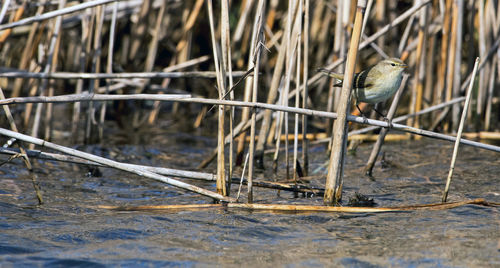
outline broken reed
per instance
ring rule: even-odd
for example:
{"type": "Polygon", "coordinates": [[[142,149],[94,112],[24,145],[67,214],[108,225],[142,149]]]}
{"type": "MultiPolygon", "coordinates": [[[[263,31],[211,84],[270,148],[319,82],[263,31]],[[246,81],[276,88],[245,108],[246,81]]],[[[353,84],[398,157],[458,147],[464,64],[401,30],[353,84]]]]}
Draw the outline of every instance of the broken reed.
{"type": "MultiPolygon", "coordinates": [[[[26,1],[21,5],[10,1],[0,28],[2,67],[10,68],[0,83],[7,97],[76,94],[84,92],[137,94],[157,90],[159,95],[175,88],[187,89],[186,93],[216,99],[230,88],[232,93],[227,98],[250,101],[255,93],[268,103],[288,105],[288,101],[298,96],[295,102],[304,107],[310,102],[316,111],[329,111],[338,105],[340,91],[332,92],[331,106],[327,104],[328,79],[313,71],[318,67],[338,68],[343,63],[351,36],[358,1],[338,1],[332,4],[322,1],[296,0],[285,3],[271,0],[265,8],[249,0],[213,2],[212,12],[205,0],[167,1],[160,0],[126,1],[96,0],[81,3],[62,1],[26,1]],[[249,76],[233,90],[232,78],[236,70],[247,70],[258,59],[258,76],[249,76]],[[186,79],[190,74],[215,70],[210,76],[218,79],[186,79]],[[201,61],[193,60],[208,55],[213,59],[201,61]],[[176,76],[164,72],[181,71],[182,75],[176,76]],[[258,21],[262,20],[262,28],[254,29],[258,21]]],[[[445,102],[452,103],[448,108],[415,118],[412,125],[427,129],[452,132],[458,124],[458,113],[469,77],[475,56],[481,56],[478,83],[472,95],[472,110],[466,121],[466,129],[480,131],[498,131],[498,74],[497,50],[499,43],[499,4],[494,1],[445,1],[431,0],[409,1],[369,1],[356,64],[358,70],[377,62],[381,57],[396,56],[403,58],[409,66],[410,82],[414,92],[403,94],[398,115],[425,110],[445,102]],[[430,78],[433,72],[438,72],[434,80],[430,78]]],[[[219,164],[227,162],[222,160],[222,146],[257,122],[253,128],[257,138],[254,158],[260,163],[268,141],[279,142],[280,133],[289,133],[287,115],[276,116],[273,123],[272,110],[253,111],[250,121],[250,111],[231,110],[230,119],[222,118],[226,110],[222,106],[216,114],[220,126],[230,120],[229,136],[222,131],[229,125],[219,128],[219,164]]],[[[92,136],[103,139],[102,130],[93,125],[93,114],[102,121],[109,110],[102,102],[82,106],[77,102],[72,104],[72,142],[93,142],[92,136]]],[[[40,103],[35,110],[29,104],[16,119],[23,117],[22,129],[31,129],[32,136],[50,138],[53,126],[53,111],[40,103]]],[[[152,110],[144,111],[137,107],[133,109],[131,124],[138,128],[141,124],[152,124],[159,119],[160,102],[156,101],[152,110]]],[[[300,121],[303,134],[307,131],[306,117],[293,119],[295,137],[300,121]]],[[[237,159],[241,159],[246,147],[245,137],[240,137],[237,159]]],[[[204,105],[195,116],[199,128],[207,110],[204,105]]],[[[222,178],[225,173],[221,164],[219,170],[221,178],[218,188],[224,193],[222,178]]],[[[186,111],[186,107],[173,105],[171,112],[186,111]]],[[[302,165],[307,167],[307,150],[303,150],[302,165]]],[[[326,119],[315,119],[327,129],[326,119]]],[[[299,144],[294,141],[295,153],[299,144]]],[[[294,166],[298,158],[294,152],[294,166]]]]}

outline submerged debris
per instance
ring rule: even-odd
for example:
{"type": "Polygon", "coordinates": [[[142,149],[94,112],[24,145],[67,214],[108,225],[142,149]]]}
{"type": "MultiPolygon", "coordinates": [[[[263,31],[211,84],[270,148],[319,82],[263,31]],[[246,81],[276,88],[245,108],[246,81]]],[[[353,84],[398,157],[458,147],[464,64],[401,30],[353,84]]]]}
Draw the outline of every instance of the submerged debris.
{"type": "Polygon", "coordinates": [[[360,193],[356,192],[355,192],[354,196],[349,199],[348,206],[353,207],[372,207],[376,206],[374,199],[360,193]]]}

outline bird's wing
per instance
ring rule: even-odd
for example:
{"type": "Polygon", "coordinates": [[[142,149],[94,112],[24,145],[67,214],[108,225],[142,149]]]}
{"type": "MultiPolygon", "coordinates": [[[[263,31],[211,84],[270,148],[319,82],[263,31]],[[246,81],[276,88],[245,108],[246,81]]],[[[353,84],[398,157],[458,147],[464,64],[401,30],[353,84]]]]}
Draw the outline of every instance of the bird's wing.
{"type": "Polygon", "coordinates": [[[353,88],[363,89],[369,87],[373,85],[375,81],[372,79],[373,75],[369,76],[368,74],[374,71],[372,68],[367,68],[369,69],[364,70],[359,73],[355,74],[354,80],[353,83],[353,88]]]}

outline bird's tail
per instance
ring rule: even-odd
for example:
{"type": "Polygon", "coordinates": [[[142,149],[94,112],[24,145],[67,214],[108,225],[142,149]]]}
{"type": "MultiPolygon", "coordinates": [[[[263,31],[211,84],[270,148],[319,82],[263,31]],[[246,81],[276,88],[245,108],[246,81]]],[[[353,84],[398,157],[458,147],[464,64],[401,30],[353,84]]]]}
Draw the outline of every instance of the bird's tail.
{"type": "Polygon", "coordinates": [[[342,84],[343,79],[344,75],[342,74],[336,73],[332,71],[325,68],[318,68],[318,72],[324,73],[325,74],[338,80],[340,82],[334,86],[341,86],[342,84]]]}

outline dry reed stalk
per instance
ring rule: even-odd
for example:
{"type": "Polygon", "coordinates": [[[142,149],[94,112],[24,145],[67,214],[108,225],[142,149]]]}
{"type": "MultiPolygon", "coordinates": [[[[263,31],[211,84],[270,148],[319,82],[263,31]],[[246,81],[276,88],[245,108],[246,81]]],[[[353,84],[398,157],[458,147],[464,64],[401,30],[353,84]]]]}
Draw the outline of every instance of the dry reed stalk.
{"type": "Polygon", "coordinates": [[[142,42],[143,37],[146,33],[148,25],[150,12],[152,8],[152,0],[143,0],[141,6],[140,10],[138,14],[134,14],[135,18],[130,21],[132,21],[131,38],[131,44],[128,57],[129,61],[135,61],[137,52],[138,52],[142,42]]]}
{"type": "Polygon", "coordinates": [[[234,198],[224,196],[214,192],[192,185],[179,181],[169,177],[159,175],[149,171],[125,165],[115,161],[87,153],[63,146],[40,139],[1,128],[0,129],[0,134],[6,136],[16,138],[16,139],[58,151],[98,163],[111,167],[139,175],[145,177],[163,182],[176,187],[193,192],[218,200],[226,202],[235,202],[234,198]]]}
{"type": "MultiPolygon", "coordinates": [[[[41,73],[37,72],[30,72],[15,70],[17,71],[10,71],[0,72],[0,77],[11,78],[23,78],[46,79],[85,79],[89,80],[100,79],[126,79],[139,78],[143,79],[164,78],[216,78],[218,73],[211,71],[201,71],[179,72],[137,72],[129,73],[125,72],[121,73],[86,73],[82,72],[78,73],[68,72],[41,73]]],[[[242,77],[246,72],[240,71],[233,71],[233,77],[242,77]]]]}
{"type": "MultiPolygon", "coordinates": [[[[333,47],[333,59],[345,59],[346,56],[347,46],[349,35],[347,27],[349,26],[349,13],[351,5],[347,1],[337,0],[337,8],[335,26],[335,37],[333,47]]],[[[329,88],[327,106],[326,111],[335,111],[337,110],[341,92],[340,90],[335,90],[334,84],[338,82],[333,79],[329,79],[329,88]]],[[[330,133],[333,128],[333,120],[327,119],[325,122],[327,133],[330,133]]],[[[344,64],[337,65],[337,71],[341,74],[344,70],[344,64]]],[[[331,150],[331,141],[327,150],[331,150]]]]}
{"type": "MultiPolygon", "coordinates": [[[[31,174],[33,176],[31,176],[35,192],[39,205],[43,205],[43,198],[39,187],[37,181],[36,183],[35,175],[32,173],[33,171],[32,165],[29,157],[27,154],[26,150],[19,144],[17,144],[19,148],[19,152],[12,156],[13,157],[18,157],[18,156],[22,157],[22,159],[28,170],[31,174]]],[[[14,132],[18,132],[18,128],[17,127],[14,119],[10,110],[8,106],[4,106],[3,109],[10,126],[10,127],[14,132]]],[[[2,88],[0,88],[0,100],[6,99],[5,98],[5,96],[3,92],[2,88]]]]}
{"type": "MultiPolygon", "coordinates": [[[[384,142],[385,137],[389,130],[388,128],[383,128],[380,132],[377,140],[373,147],[369,157],[369,159],[365,165],[364,172],[367,175],[371,177],[373,168],[376,161],[379,153],[384,142]]],[[[393,118],[397,108],[400,98],[404,91],[408,77],[409,76],[405,75],[402,82],[400,87],[394,97],[387,115],[388,120],[391,122],[393,118]]]]}
{"type": "MultiPolygon", "coordinates": [[[[449,49],[449,55],[447,64],[446,83],[446,101],[450,101],[453,97],[454,77],[456,70],[455,71],[456,64],[455,64],[457,52],[457,42],[459,42],[457,34],[458,22],[459,19],[458,6],[455,1],[453,4],[452,11],[453,13],[452,18],[452,22],[450,30],[451,35],[449,49]]],[[[448,131],[450,125],[446,124],[444,126],[445,131],[448,131]]]]}
{"type": "MultiPolygon", "coordinates": [[[[463,31],[464,9],[464,0],[458,0],[454,3],[456,3],[456,15],[457,13],[456,31],[454,35],[456,36],[456,48],[454,56],[455,57],[454,64],[455,64],[452,83],[453,83],[452,98],[459,96],[461,94],[460,90],[461,72],[461,59],[463,39],[463,31]]],[[[453,129],[458,129],[460,108],[459,105],[453,105],[452,108],[452,119],[453,129]]]]}
{"type": "MultiPolygon", "coordinates": [[[[262,49],[264,35],[263,30],[263,24],[265,8],[265,3],[263,0],[259,0],[254,22],[253,28],[252,41],[252,48],[254,49],[253,56],[253,60],[254,62],[252,67],[254,70],[254,76],[252,80],[253,84],[252,91],[252,102],[257,103],[258,84],[259,80],[260,61],[262,49]]],[[[256,110],[252,108],[250,133],[251,139],[249,146],[249,161],[248,176],[247,199],[248,204],[253,202],[253,180],[254,158],[255,141],[256,121],[256,110]]]]}
{"type": "Polygon", "coordinates": [[[413,211],[428,210],[441,210],[454,208],[467,205],[480,205],[490,207],[498,207],[499,203],[488,202],[484,199],[479,199],[468,200],[443,204],[444,203],[390,207],[335,207],[319,206],[297,205],[263,204],[245,204],[239,203],[217,204],[200,204],[178,205],[134,206],[118,206],[100,205],[96,207],[99,209],[104,209],[122,211],[175,210],[182,211],[197,209],[195,210],[203,209],[224,208],[245,209],[259,211],[274,211],[295,212],[299,213],[312,212],[361,213],[380,213],[413,211]]]}
{"type": "MultiPolygon", "coordinates": [[[[27,1],[23,1],[22,5],[16,10],[12,18],[11,22],[14,22],[19,21],[25,10],[26,4],[27,1]]],[[[6,30],[1,32],[0,37],[0,43],[4,43],[7,38],[8,38],[12,31],[12,29],[8,29],[6,30]]],[[[2,12],[4,11],[3,9],[4,7],[8,7],[10,1],[5,1],[4,5],[2,8],[2,12]]]]}
{"type": "Polygon", "coordinates": [[[463,133],[462,132],[462,136],[471,139],[492,140],[500,140],[500,133],[498,132],[494,132],[480,131],[482,132],[463,133]]]}
{"type": "Polygon", "coordinates": [[[116,0],[97,0],[93,1],[87,2],[79,4],[64,8],[38,15],[22,19],[18,21],[6,24],[0,25],[0,31],[17,27],[29,24],[36,22],[43,21],[52,18],[72,13],[97,6],[106,4],[111,2],[118,1],[116,0]]]}
{"type": "Polygon", "coordinates": [[[448,193],[455,166],[457,154],[458,154],[458,150],[462,133],[470,102],[472,90],[473,89],[475,76],[478,68],[479,60],[479,56],[475,62],[474,68],[472,73],[472,77],[468,91],[462,114],[461,119],[458,130],[454,148],[452,158],[448,175],[445,188],[442,197],[442,201],[444,204],[447,200],[448,193]]]}
{"type": "MultiPolygon", "coordinates": [[[[418,43],[416,53],[416,61],[415,76],[416,82],[412,92],[412,100],[411,113],[416,113],[422,109],[423,97],[423,90],[425,75],[426,59],[425,55],[426,51],[427,31],[428,22],[427,18],[428,14],[428,10],[427,5],[420,10],[419,18],[418,43]]],[[[420,125],[418,116],[413,119],[409,125],[413,125],[415,128],[419,128],[420,125]]],[[[416,4],[420,4],[421,0],[416,0],[416,4]]]]}
{"type": "MultiPolygon", "coordinates": [[[[164,14],[166,9],[166,5],[165,1],[162,1],[157,14],[156,19],[154,26],[154,30],[151,33],[151,40],[149,43],[144,69],[145,72],[151,72],[153,69],[157,54],[158,50],[159,40],[161,39],[160,34],[162,30],[164,18],[164,14]]],[[[139,125],[139,122],[145,122],[147,118],[150,120],[151,113],[144,115],[144,118],[140,119],[141,114],[140,111],[135,111],[134,116],[134,120],[133,125],[139,125]]],[[[147,79],[142,82],[140,86],[136,88],[136,93],[142,93],[146,85],[150,83],[150,79],[147,79]]],[[[138,25],[138,27],[144,27],[139,25],[138,25]]],[[[159,94],[163,94],[160,91],[159,94]]],[[[148,12],[152,12],[152,10],[148,12]]]]}
{"type": "MultiPolygon", "coordinates": [[[[309,27],[310,29],[309,20],[310,4],[310,0],[305,0],[304,11],[304,25],[303,44],[304,48],[303,71],[303,75],[304,79],[302,92],[302,108],[307,109],[308,90],[308,82],[307,84],[309,73],[308,74],[309,66],[309,46],[310,38],[309,27]]],[[[302,115],[302,136],[304,137],[302,140],[302,156],[303,170],[304,176],[308,176],[309,165],[308,146],[307,133],[308,135],[307,127],[308,129],[307,116],[302,115]]]]}
{"type": "Polygon", "coordinates": [[[239,15],[239,19],[235,30],[234,37],[234,42],[238,42],[241,40],[244,30],[245,25],[249,15],[252,9],[253,0],[246,0],[242,2],[241,7],[241,14],[239,15]]]}
{"type": "MultiPolygon", "coordinates": [[[[48,140],[50,140],[52,135],[52,114],[53,108],[52,104],[47,104],[44,123],[45,121],[45,131],[44,138],[48,140]]],[[[58,62],[61,38],[61,34],[58,34],[56,38],[56,43],[54,51],[54,55],[52,59],[51,71],[49,72],[53,72],[56,71],[57,64],[58,62]]],[[[53,81],[49,81],[48,89],[47,92],[47,96],[53,96],[54,94],[54,85],[53,81]]],[[[65,0],[61,0],[60,5],[64,6],[66,2],[65,0]]]]}
{"type": "MultiPolygon", "coordinates": [[[[141,165],[131,164],[120,162],[121,164],[126,165],[138,169],[142,169],[162,175],[169,176],[193,179],[209,181],[216,181],[216,175],[209,173],[192,171],[175,169],[170,168],[147,166],[141,165]]],[[[107,167],[107,166],[90,160],[86,160],[79,157],[68,155],[52,153],[49,153],[37,150],[27,150],[26,153],[28,157],[46,160],[58,161],[63,162],[101,167],[107,167]]],[[[0,150],[0,154],[12,155],[19,154],[20,151],[15,149],[2,147],[0,150]]]]}
{"type": "MultiPolygon", "coordinates": [[[[23,126],[26,127],[30,124],[29,123],[32,113],[33,104],[29,103],[31,104],[27,104],[25,108],[23,122],[23,126]]],[[[27,95],[31,97],[36,95],[38,87],[40,82],[32,79],[30,79],[28,85],[30,89],[27,95]]],[[[31,61],[30,67],[28,67],[34,71],[39,72],[42,70],[42,66],[38,65],[35,61],[31,61]]]]}
{"type": "Polygon", "coordinates": [[[413,27],[413,23],[415,19],[415,14],[409,18],[409,19],[401,38],[399,42],[398,51],[397,55],[400,57],[402,57],[401,56],[405,50],[405,48],[407,45],[410,34],[410,30],[411,31],[413,27]]]}
{"type": "Polygon", "coordinates": [[[2,23],[4,17],[10,4],[10,0],[7,0],[3,2],[2,7],[0,13],[0,23],[2,23]]]}
{"type": "Polygon", "coordinates": [[[449,101],[446,98],[447,83],[446,85],[448,55],[450,42],[451,21],[452,13],[452,6],[453,0],[446,0],[442,24],[443,24],[442,31],[441,45],[440,60],[438,69],[437,84],[438,90],[435,91],[436,95],[434,98],[434,105],[444,100],[449,101]]]}
{"type": "MultiPolygon", "coordinates": [[[[243,11],[234,34],[234,42],[237,42],[241,39],[244,25],[247,19],[248,15],[251,10],[250,6],[254,0],[247,0],[246,5],[247,3],[248,8],[243,11]]],[[[247,31],[245,39],[251,34],[251,40],[249,46],[250,46],[248,55],[247,70],[252,70],[254,66],[254,61],[255,57],[254,55],[256,43],[256,37],[254,32],[247,31]]],[[[243,132],[239,135],[238,140],[236,161],[236,165],[240,166],[243,156],[245,149],[245,141],[246,132],[243,132]]],[[[245,80],[244,95],[244,101],[249,102],[252,98],[253,77],[248,77],[250,78],[245,80]]],[[[244,108],[242,112],[241,118],[241,122],[243,123],[248,121],[250,116],[250,109],[244,108]]],[[[248,43],[243,40],[242,45],[241,52],[246,51],[248,43]]]]}
{"type": "MultiPolygon", "coordinates": [[[[479,23],[478,39],[478,43],[479,57],[484,58],[487,50],[486,47],[486,28],[485,8],[484,1],[477,1],[478,5],[478,13],[477,18],[479,23]]],[[[478,89],[476,99],[476,114],[479,119],[482,113],[483,103],[482,105],[483,98],[482,98],[486,82],[487,69],[485,67],[479,71],[478,84],[478,89]]]]}
{"type": "Polygon", "coordinates": [[[237,201],[239,201],[239,199],[243,183],[244,177],[244,176],[246,169],[248,161],[249,153],[247,153],[245,157],[245,159],[243,165],[243,169],[241,175],[241,177],[240,181],[236,198],[237,201]]]}
{"type": "Polygon", "coordinates": [[[347,116],[349,113],[349,108],[351,92],[360,38],[361,34],[363,17],[366,6],[366,0],[359,0],[357,5],[353,31],[347,57],[346,68],[344,74],[344,81],[337,111],[338,116],[334,123],[332,134],[334,136],[330,158],[330,160],[325,188],[324,203],[327,205],[332,205],[337,203],[341,200],[342,194],[343,176],[342,171],[345,158],[345,146],[347,138],[347,116]]]}
{"type": "MultiPolygon", "coordinates": [[[[57,51],[56,46],[57,48],[57,41],[59,37],[61,26],[62,17],[58,16],[55,21],[51,35],[50,40],[49,48],[46,65],[45,65],[43,73],[48,74],[53,70],[52,66],[53,62],[53,58],[56,57],[55,54],[57,51]]],[[[36,111],[34,121],[32,128],[32,136],[38,137],[38,132],[40,123],[43,104],[39,102],[36,107],[36,111]]],[[[38,92],[40,96],[44,95],[48,84],[49,83],[48,79],[43,79],[39,87],[38,92]]],[[[59,3],[59,8],[61,8],[65,5],[65,1],[61,0],[59,3]]],[[[30,149],[34,149],[33,144],[30,144],[30,149]]]]}
{"type": "MultiPolygon", "coordinates": [[[[23,70],[28,67],[29,61],[33,53],[34,43],[36,31],[37,31],[40,23],[35,21],[31,27],[27,38],[21,59],[19,65],[19,69],[23,70]]],[[[21,79],[15,79],[11,95],[11,97],[15,97],[20,96],[21,89],[23,80],[21,79]]],[[[44,7],[45,0],[41,1],[41,5],[37,8],[36,15],[42,14],[44,7]]]]}
{"type": "MultiPolygon", "coordinates": [[[[230,30],[229,11],[229,1],[225,0],[222,0],[221,11],[221,42],[223,65],[223,69],[227,70],[228,76],[228,88],[232,89],[234,85],[233,81],[232,72],[232,63],[231,40],[230,30]]],[[[233,174],[234,162],[233,164],[234,157],[234,153],[233,149],[234,141],[232,138],[234,133],[233,127],[234,121],[234,107],[231,107],[229,111],[229,134],[230,138],[229,147],[229,170],[228,177],[232,178],[233,174]]],[[[231,187],[231,183],[227,183],[227,193],[229,196],[231,187]]],[[[230,96],[230,100],[234,100],[234,93],[231,89],[230,96]]]]}
{"type": "MultiPolygon", "coordinates": [[[[86,68],[86,58],[90,51],[91,38],[90,37],[91,30],[89,26],[90,24],[90,16],[86,15],[83,15],[81,20],[82,38],[80,44],[80,55],[78,55],[79,61],[79,71],[84,72],[86,68]]],[[[73,110],[71,128],[71,135],[73,143],[78,141],[78,134],[79,124],[80,118],[81,106],[79,102],[75,102],[73,106],[73,110]]],[[[75,94],[81,94],[83,91],[83,79],[78,79],[75,90],[75,94]]]]}
{"type": "MultiPolygon", "coordinates": [[[[375,21],[375,25],[376,25],[378,30],[383,26],[386,20],[387,13],[386,10],[386,4],[387,4],[385,0],[377,0],[376,5],[375,21]]],[[[379,46],[384,46],[385,42],[385,38],[383,35],[377,42],[379,46]]]]}
{"type": "MultiPolygon", "coordinates": [[[[439,31],[432,32],[434,31],[429,30],[428,37],[428,49],[426,53],[425,79],[424,86],[424,95],[423,97],[425,101],[422,108],[431,106],[434,102],[433,98],[436,91],[436,74],[438,69],[436,64],[438,57],[437,53],[438,35],[439,31]]],[[[432,12],[430,16],[429,23],[432,23],[432,21],[437,21],[439,9],[438,8],[439,2],[435,1],[432,7],[432,12]]],[[[427,116],[423,122],[424,123],[430,121],[430,118],[427,116]]],[[[429,124],[423,126],[427,128],[429,124]]]]}
{"type": "MultiPolygon", "coordinates": [[[[113,2],[113,8],[112,19],[110,24],[109,33],[109,38],[108,51],[106,67],[106,73],[112,73],[113,55],[114,44],[116,25],[116,21],[118,6],[118,2],[113,2]]],[[[104,135],[103,131],[103,127],[105,119],[106,109],[106,103],[103,103],[101,106],[99,122],[99,140],[102,140],[104,135]]],[[[108,79],[105,86],[106,90],[105,93],[109,95],[109,85],[110,81],[108,79]]]]}
{"type": "MultiPolygon", "coordinates": [[[[199,98],[189,98],[189,95],[145,94],[123,95],[108,95],[83,93],[78,95],[74,94],[51,97],[46,97],[42,96],[36,97],[23,97],[9,98],[5,100],[0,100],[0,105],[26,103],[50,102],[59,103],[81,101],[135,100],[151,100],[172,101],[190,103],[196,103],[214,105],[221,105],[267,109],[291,113],[298,113],[310,116],[322,117],[337,118],[337,114],[328,112],[314,110],[262,103],[211,99],[199,98]]],[[[421,129],[417,129],[413,127],[395,123],[396,118],[391,125],[384,121],[377,120],[350,115],[347,115],[346,120],[352,122],[379,127],[390,127],[395,130],[447,141],[455,142],[456,138],[452,136],[421,129]]],[[[466,145],[498,152],[500,152],[500,147],[462,139],[461,143],[466,145]]],[[[235,129],[235,136],[243,129],[249,128],[250,123],[238,125],[235,129]]],[[[463,98],[459,98],[451,102],[446,103],[444,106],[460,102],[463,98]]]]}
{"type": "MultiPolygon", "coordinates": [[[[278,54],[275,66],[273,73],[271,82],[266,102],[269,104],[275,103],[276,98],[278,95],[278,90],[282,76],[286,53],[287,34],[282,35],[281,43],[279,47],[278,54]]],[[[270,110],[265,110],[263,116],[261,127],[259,132],[258,139],[256,146],[256,154],[257,164],[262,168],[264,167],[263,162],[263,154],[265,147],[266,140],[269,134],[269,128],[270,130],[272,111],[270,110]]],[[[286,34],[288,31],[290,25],[286,24],[284,31],[286,34]]]]}
{"type": "MultiPolygon", "coordinates": [[[[306,137],[307,140],[312,140],[314,144],[325,142],[331,138],[325,131],[320,133],[308,133],[306,137]]],[[[355,140],[366,141],[377,141],[379,134],[353,134],[352,135],[350,131],[348,138],[349,141],[355,140]]],[[[387,134],[384,141],[391,141],[408,140],[408,136],[404,134],[387,134]]],[[[486,132],[483,132],[482,135],[476,134],[478,135],[471,135],[471,137],[479,137],[483,138],[488,139],[488,137],[495,138],[495,136],[490,134],[486,134],[486,132]]],[[[287,139],[290,141],[294,139],[294,137],[287,137],[284,135],[282,135],[278,138],[282,141],[284,141],[287,139]]],[[[304,140],[304,136],[300,133],[297,138],[300,140],[304,140]]],[[[274,153],[274,150],[266,150],[266,154],[270,152],[274,153]]],[[[247,141],[250,141],[250,137],[247,137],[247,141]]],[[[465,132],[463,136],[466,136],[465,132]]],[[[487,133],[492,133],[491,131],[487,133]]]]}
{"type": "MultiPolygon", "coordinates": [[[[93,16],[95,18],[95,22],[93,42],[93,52],[91,63],[91,73],[99,73],[101,68],[101,42],[102,30],[104,19],[104,10],[102,6],[98,6],[95,8],[95,12],[93,16]]],[[[87,144],[91,142],[91,137],[93,130],[93,126],[98,124],[95,118],[95,110],[94,103],[91,101],[88,106],[86,124],[84,140],[87,144]]],[[[99,81],[97,80],[90,80],[89,83],[88,92],[92,95],[94,92],[95,88],[97,88],[99,81]]]]}
{"type": "MultiPolygon", "coordinates": [[[[226,196],[227,194],[226,190],[225,157],[225,153],[224,146],[225,148],[224,138],[225,136],[224,131],[225,116],[224,111],[225,109],[223,105],[218,107],[218,133],[217,131],[218,142],[217,149],[218,147],[217,160],[217,179],[216,184],[217,192],[222,195],[226,196]]],[[[207,0],[207,9],[209,20],[211,36],[213,55],[214,53],[214,63],[217,75],[217,81],[219,97],[221,100],[225,94],[226,90],[226,85],[224,77],[225,75],[225,70],[221,70],[222,66],[220,64],[221,60],[221,56],[218,52],[218,48],[215,35],[215,31],[213,14],[212,0],[207,0]]]]}
{"type": "MultiPolygon", "coordinates": [[[[418,113],[403,115],[393,119],[392,122],[396,123],[398,122],[402,122],[406,120],[411,117],[413,117],[417,115],[421,115],[429,113],[452,105],[456,103],[459,103],[465,101],[465,97],[460,97],[452,100],[448,102],[446,102],[426,108],[418,112],[418,113]]],[[[376,127],[370,126],[372,127],[361,128],[363,129],[354,130],[349,133],[349,135],[354,135],[369,132],[378,129],[378,127],[376,127]]]]}
{"type": "MultiPolygon", "coordinates": [[[[32,150],[22,151],[18,149],[6,148],[0,147],[0,154],[15,156],[22,155],[28,157],[46,160],[66,162],[75,164],[88,165],[107,168],[107,166],[88,160],[73,156],[53,153],[48,153],[36,150],[32,150]]],[[[192,179],[207,181],[216,181],[216,174],[167,168],[131,164],[119,162],[119,163],[138,169],[142,169],[161,175],[192,179]]],[[[324,191],[323,189],[312,187],[305,185],[296,185],[296,186],[285,183],[279,183],[267,181],[257,181],[253,183],[255,187],[265,188],[288,191],[302,193],[306,193],[318,195],[322,195],[324,191]]],[[[247,180],[243,176],[240,178],[233,178],[229,182],[233,184],[241,184],[239,185],[247,184],[247,180]]],[[[245,173],[246,167],[245,166],[242,172],[242,176],[245,173]]],[[[245,159],[245,165],[248,161],[245,159]]]]}
{"type": "MultiPolygon", "coordinates": [[[[298,39],[298,32],[297,28],[299,24],[297,19],[299,15],[297,11],[298,7],[298,2],[295,0],[289,0],[288,3],[287,22],[286,43],[285,77],[283,78],[284,86],[280,95],[280,102],[282,106],[289,107],[289,96],[291,76],[294,63],[298,39]]],[[[284,112],[285,113],[278,113],[277,122],[277,130],[275,133],[278,137],[283,131],[287,136],[289,132],[288,123],[288,113],[284,112]]],[[[273,159],[273,170],[277,171],[280,144],[280,140],[277,140],[275,153],[273,159]]],[[[289,179],[289,167],[288,140],[284,142],[285,148],[286,179],[289,179]]]]}
{"type": "Polygon", "coordinates": [[[495,82],[497,76],[495,74],[497,65],[498,57],[494,57],[492,61],[491,71],[490,74],[488,86],[487,97],[486,105],[485,109],[484,126],[484,130],[488,131],[490,128],[492,109],[492,105],[494,92],[495,82]]]}
{"type": "MultiPolygon", "coordinates": [[[[301,44],[302,30],[303,3],[304,1],[300,0],[299,1],[297,15],[298,33],[299,35],[297,39],[297,46],[296,51],[297,49],[296,57],[297,57],[295,82],[296,86],[296,91],[300,93],[301,81],[300,77],[301,71],[301,64],[302,48],[301,44]]],[[[293,179],[295,184],[297,184],[298,160],[298,146],[299,124],[299,114],[295,114],[294,119],[294,130],[293,145],[294,143],[293,150],[293,179]]],[[[296,94],[295,101],[295,107],[299,109],[300,98],[301,94],[296,94]]],[[[307,51],[304,52],[307,53],[307,51]]]]}

